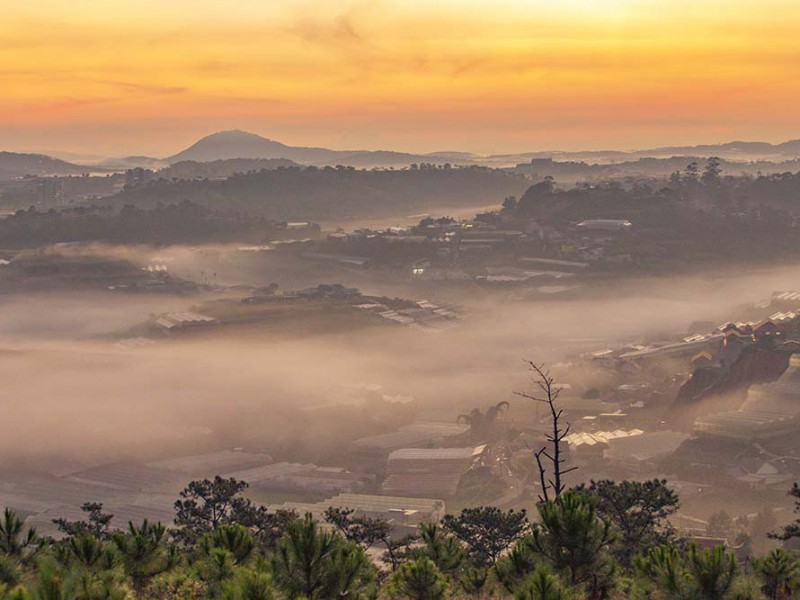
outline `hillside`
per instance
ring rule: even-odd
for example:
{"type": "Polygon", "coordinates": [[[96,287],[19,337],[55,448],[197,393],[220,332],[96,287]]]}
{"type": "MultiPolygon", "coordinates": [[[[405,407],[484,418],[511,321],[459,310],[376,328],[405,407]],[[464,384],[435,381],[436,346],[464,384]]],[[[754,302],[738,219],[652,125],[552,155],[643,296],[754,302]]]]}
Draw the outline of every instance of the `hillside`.
{"type": "Polygon", "coordinates": [[[8,179],[22,177],[26,175],[36,175],[40,176],[80,174],[86,171],[86,167],[79,166],[62,160],[39,154],[33,154],[6,152],[0,152],[0,179],[8,179]]]}
{"type": "Polygon", "coordinates": [[[508,167],[538,159],[550,158],[561,161],[585,161],[591,164],[606,165],[622,161],[636,161],[644,158],[701,157],[718,156],[733,162],[768,161],[779,162],[800,158],[800,140],[792,140],[777,144],[739,141],[691,146],[675,146],[626,151],[615,150],[573,151],[544,150],[527,152],[483,155],[454,151],[417,154],[384,150],[335,150],[317,147],[295,147],[251,133],[235,130],[215,133],[203,138],[184,150],[163,160],[172,163],[188,160],[202,162],[238,158],[282,158],[310,165],[324,166],[341,164],[358,167],[398,167],[418,163],[480,164],[485,166],[508,167]]]}
{"type": "Polygon", "coordinates": [[[475,162],[473,161],[456,160],[438,155],[418,155],[400,152],[388,151],[345,150],[340,151],[314,147],[299,147],[291,146],[247,132],[235,130],[215,133],[201,139],[188,148],[164,160],[172,164],[187,160],[201,162],[240,158],[259,159],[288,159],[300,163],[321,166],[334,166],[338,164],[359,167],[376,167],[407,166],[413,163],[430,162],[441,164],[447,162],[475,162]]]}
{"type": "Polygon", "coordinates": [[[261,159],[281,158],[305,162],[318,162],[332,159],[337,153],[331,150],[320,148],[313,148],[293,147],[247,132],[235,130],[215,133],[201,139],[186,149],[166,159],[170,163],[185,161],[207,162],[228,159],[246,158],[261,159]]]}
{"type": "MultiPolygon", "coordinates": [[[[568,160],[554,160],[550,158],[538,158],[516,165],[514,171],[530,176],[534,179],[541,179],[549,174],[561,185],[573,184],[577,181],[596,181],[629,177],[647,177],[665,178],[676,172],[681,172],[692,162],[702,164],[706,159],[699,155],[684,156],[678,155],[667,158],[648,157],[609,163],[568,160]]],[[[795,172],[800,171],[800,160],[796,159],[777,161],[760,160],[746,161],[737,161],[721,159],[719,164],[722,174],[735,176],[746,174],[754,177],[763,174],[795,172]]]]}
{"type": "Polygon", "coordinates": [[[642,159],[670,159],[674,157],[694,157],[705,158],[716,156],[729,161],[743,163],[753,161],[785,162],[800,158],[800,140],[791,140],[778,144],[738,141],[716,144],[660,147],[626,151],[613,150],[571,151],[548,150],[525,152],[513,154],[499,154],[482,157],[477,162],[488,165],[499,166],[506,166],[543,159],[552,159],[558,161],[579,161],[600,165],[613,165],[622,161],[636,161],[642,159]]]}
{"type": "Polygon", "coordinates": [[[269,170],[237,175],[218,181],[159,181],[142,188],[130,189],[110,198],[121,204],[132,204],[139,207],[152,207],[159,203],[177,203],[188,199],[215,210],[231,209],[279,220],[317,221],[326,219],[357,218],[399,214],[444,207],[482,206],[501,202],[505,196],[521,194],[529,183],[524,177],[506,172],[479,167],[452,168],[429,168],[417,170],[369,171],[342,168],[269,170]]]}
{"type": "Polygon", "coordinates": [[[207,162],[185,161],[174,163],[158,172],[158,176],[167,179],[223,179],[238,173],[246,173],[252,171],[266,170],[300,166],[291,160],[278,158],[260,159],[239,158],[241,159],[226,159],[207,162]]]}

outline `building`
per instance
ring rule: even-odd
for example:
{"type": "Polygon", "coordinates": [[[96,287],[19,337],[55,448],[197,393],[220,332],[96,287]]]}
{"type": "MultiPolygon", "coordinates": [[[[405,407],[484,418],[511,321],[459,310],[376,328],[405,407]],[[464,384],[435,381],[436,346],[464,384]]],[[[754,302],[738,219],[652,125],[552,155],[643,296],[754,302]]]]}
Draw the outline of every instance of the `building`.
{"type": "Polygon", "coordinates": [[[554,259],[535,257],[521,257],[518,261],[528,266],[539,268],[543,268],[569,272],[587,269],[590,265],[589,263],[554,259]]]}
{"type": "Polygon", "coordinates": [[[645,433],[639,429],[624,430],[618,429],[613,431],[601,431],[590,433],[586,432],[570,434],[563,439],[568,445],[569,452],[571,458],[582,458],[586,459],[597,458],[602,458],[605,452],[609,447],[609,440],[639,436],[645,433]]]}
{"type": "Polygon", "coordinates": [[[708,435],[745,440],[758,440],[780,436],[797,429],[800,422],[800,356],[791,356],[789,368],[775,381],[770,383],[751,385],[746,398],[739,410],[722,412],[697,418],[693,425],[696,432],[708,435]]]}
{"type": "Polygon", "coordinates": [[[234,449],[148,462],[146,466],[150,468],[179,474],[187,481],[191,478],[199,478],[212,477],[216,475],[227,476],[231,473],[238,472],[267,464],[271,464],[273,460],[269,454],[245,452],[234,449]]]}
{"type": "Polygon", "coordinates": [[[576,226],[579,230],[597,232],[622,232],[630,230],[632,226],[631,222],[627,220],[609,219],[593,219],[579,222],[576,226]]]}
{"type": "Polygon", "coordinates": [[[437,497],[450,498],[455,496],[461,478],[485,454],[486,445],[476,447],[454,448],[406,448],[393,451],[389,456],[387,462],[387,477],[382,486],[382,490],[385,494],[418,497],[437,497]]]}
{"type": "Polygon", "coordinates": [[[403,448],[431,448],[443,446],[449,440],[466,434],[469,430],[469,426],[455,423],[439,422],[418,422],[400,428],[393,432],[358,439],[352,443],[352,450],[359,453],[372,454],[388,454],[395,450],[403,448]]]}
{"type": "Polygon", "coordinates": [[[348,299],[355,298],[361,296],[361,292],[356,288],[348,288],[339,283],[335,284],[321,284],[315,287],[299,290],[295,293],[299,296],[305,298],[325,298],[348,299]]]}
{"type": "Polygon", "coordinates": [[[608,443],[609,447],[605,454],[606,458],[634,472],[658,472],[658,462],[675,452],[691,435],[684,433],[665,430],[645,433],[639,435],[610,439],[608,443]]]}
{"type": "Polygon", "coordinates": [[[439,499],[357,494],[341,494],[317,503],[303,503],[289,502],[279,505],[270,506],[271,509],[293,510],[299,514],[310,514],[319,521],[324,521],[324,513],[329,508],[352,509],[356,516],[362,516],[385,519],[398,531],[415,532],[420,524],[438,522],[444,517],[446,509],[444,500],[439,499]]]}
{"type": "Polygon", "coordinates": [[[232,477],[238,480],[247,482],[251,489],[266,491],[282,491],[307,492],[324,494],[335,493],[350,493],[363,491],[366,486],[374,480],[374,476],[350,472],[346,469],[338,467],[322,467],[312,464],[304,464],[284,462],[278,462],[227,473],[225,477],[232,477]]]}
{"type": "Polygon", "coordinates": [[[155,319],[155,327],[162,332],[168,334],[178,331],[182,331],[200,329],[217,323],[217,319],[195,312],[187,311],[164,314],[155,319]]]}
{"type": "Polygon", "coordinates": [[[723,341],[724,334],[720,332],[705,334],[697,334],[689,336],[678,342],[648,346],[642,349],[624,353],[619,356],[619,360],[633,360],[638,361],[666,357],[685,358],[689,360],[700,352],[707,351],[713,352],[717,351],[723,341]]]}

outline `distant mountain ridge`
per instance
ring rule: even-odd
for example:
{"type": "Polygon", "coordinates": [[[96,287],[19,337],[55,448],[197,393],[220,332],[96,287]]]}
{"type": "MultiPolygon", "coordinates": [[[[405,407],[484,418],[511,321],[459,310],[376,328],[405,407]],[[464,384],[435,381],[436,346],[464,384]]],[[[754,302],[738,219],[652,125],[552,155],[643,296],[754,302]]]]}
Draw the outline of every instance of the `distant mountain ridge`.
{"type": "Polygon", "coordinates": [[[0,178],[11,178],[22,177],[26,175],[40,176],[80,174],[88,171],[87,167],[79,165],[41,154],[17,153],[0,151],[0,178]]]}
{"type": "Polygon", "coordinates": [[[539,151],[516,154],[494,155],[485,158],[491,163],[510,161],[527,162],[533,159],[550,158],[560,161],[582,161],[603,164],[647,158],[670,158],[683,156],[704,157],[716,156],[731,161],[745,162],[762,160],[783,161],[800,158],[800,140],[790,140],[779,144],[763,142],[734,141],[725,143],[690,146],[671,146],[629,151],[605,150],[577,151],[539,151]]]}
{"type": "Polygon", "coordinates": [[[647,158],[700,157],[718,156],[732,162],[770,161],[779,163],[800,159],[800,138],[776,144],[764,142],[733,141],[724,143],[689,146],[668,146],[629,151],[607,150],[569,151],[547,150],[516,153],[481,155],[453,150],[418,154],[385,150],[333,150],[328,148],[291,146],[256,134],[238,130],[216,132],[202,138],[187,148],[167,158],[136,156],[87,161],[82,164],[67,161],[44,154],[0,152],[0,177],[6,179],[32,175],[72,175],[94,170],[118,171],[139,167],[160,170],[180,162],[191,161],[197,163],[237,160],[288,160],[300,165],[327,166],[343,165],[361,168],[386,167],[402,168],[417,163],[472,165],[501,168],[508,168],[527,163],[535,159],[552,159],[556,161],[582,161],[590,164],[607,165],[647,158]]]}
{"type": "MultiPolygon", "coordinates": [[[[401,152],[389,151],[346,150],[342,151],[316,147],[299,147],[291,146],[251,133],[238,130],[233,130],[215,133],[202,138],[186,149],[164,160],[172,164],[184,161],[206,162],[233,159],[288,159],[302,164],[322,166],[340,164],[362,167],[391,166],[406,166],[415,162],[448,162],[449,158],[443,158],[438,155],[413,154],[401,152]]],[[[461,161],[449,161],[475,163],[475,160],[461,161]]]]}
{"type": "Polygon", "coordinates": [[[481,155],[456,151],[447,151],[417,154],[384,150],[334,150],[317,147],[300,147],[290,146],[255,134],[237,130],[214,133],[201,139],[188,148],[163,160],[172,163],[188,160],[200,162],[238,158],[287,159],[303,164],[319,166],[341,164],[359,167],[392,166],[406,166],[412,163],[429,162],[433,163],[474,164],[489,166],[508,166],[538,158],[552,158],[556,160],[578,160],[606,163],[649,157],[667,158],[674,156],[719,156],[726,159],[743,161],[772,159],[781,160],[800,158],[800,140],[791,140],[778,144],[763,142],[734,141],[725,143],[690,146],[671,146],[629,151],[607,150],[573,151],[538,151],[518,153],[481,155]]]}
{"type": "Polygon", "coordinates": [[[165,159],[171,163],[186,161],[209,162],[217,160],[240,159],[259,159],[282,158],[307,162],[314,162],[333,158],[338,153],[334,151],[322,148],[313,148],[293,147],[250,133],[238,130],[232,130],[215,133],[202,138],[184,150],[165,159]]]}

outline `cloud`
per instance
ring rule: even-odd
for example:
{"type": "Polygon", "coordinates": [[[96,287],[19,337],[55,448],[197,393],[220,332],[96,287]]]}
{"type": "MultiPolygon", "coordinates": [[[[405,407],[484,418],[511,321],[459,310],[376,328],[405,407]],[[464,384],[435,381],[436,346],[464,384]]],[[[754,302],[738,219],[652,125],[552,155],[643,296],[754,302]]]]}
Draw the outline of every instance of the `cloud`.
{"type": "Polygon", "coordinates": [[[147,96],[173,94],[183,93],[189,91],[189,87],[179,86],[169,86],[134,82],[124,81],[96,79],[91,81],[117,87],[129,92],[135,92],[147,96]]]}
{"type": "Polygon", "coordinates": [[[369,41],[358,23],[368,8],[372,6],[372,3],[352,6],[349,10],[330,17],[310,17],[302,16],[295,18],[291,25],[284,29],[285,33],[306,43],[330,47],[343,48],[368,45],[369,41]]]}

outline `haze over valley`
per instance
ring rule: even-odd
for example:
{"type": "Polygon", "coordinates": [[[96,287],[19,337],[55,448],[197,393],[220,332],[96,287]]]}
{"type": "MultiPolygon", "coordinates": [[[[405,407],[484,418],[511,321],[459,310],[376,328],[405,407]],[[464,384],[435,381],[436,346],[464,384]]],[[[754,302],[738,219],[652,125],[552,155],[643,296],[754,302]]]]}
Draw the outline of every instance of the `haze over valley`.
{"type": "Polygon", "coordinates": [[[413,0],[232,2],[122,1],[64,3],[36,0],[4,7],[0,27],[0,451],[0,600],[490,600],[788,600],[800,596],[800,137],[796,121],[797,7],[786,0],[654,4],[635,0],[420,2],[413,0]]]}

